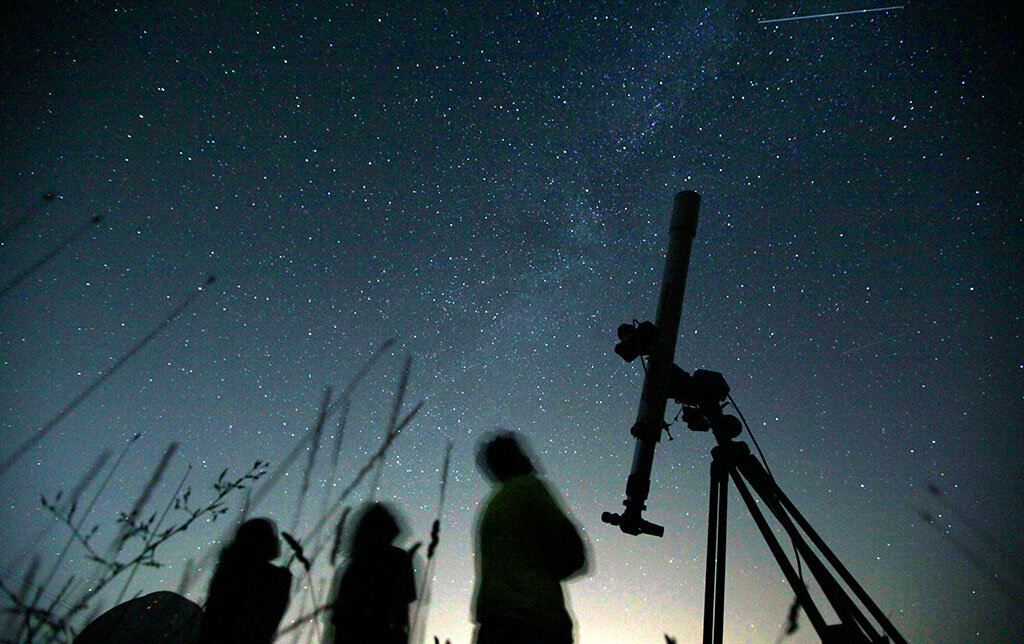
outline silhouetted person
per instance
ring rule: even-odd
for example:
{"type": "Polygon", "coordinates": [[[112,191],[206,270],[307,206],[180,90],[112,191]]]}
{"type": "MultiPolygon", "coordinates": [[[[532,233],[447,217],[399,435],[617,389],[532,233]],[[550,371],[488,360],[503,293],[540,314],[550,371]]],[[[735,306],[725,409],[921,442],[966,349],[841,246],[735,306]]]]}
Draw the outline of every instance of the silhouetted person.
{"type": "Polygon", "coordinates": [[[275,523],[268,518],[256,518],[245,522],[238,529],[234,540],[222,552],[211,582],[200,631],[200,644],[270,644],[287,607],[292,576],[288,570],[269,563],[280,555],[280,542],[275,523]]]}
{"type": "Polygon", "coordinates": [[[529,458],[522,450],[515,434],[505,432],[482,443],[478,455],[478,466],[496,487],[478,516],[476,552],[477,576],[474,618],[478,625],[475,641],[479,644],[529,643],[534,644],[567,644],[573,642],[573,621],[566,607],[561,582],[584,570],[586,563],[585,546],[575,526],[562,510],[547,487],[535,473],[535,469],[529,458]]]}
{"type": "Polygon", "coordinates": [[[331,619],[337,644],[407,644],[409,636],[409,605],[416,597],[411,556],[392,542],[402,533],[394,514],[385,504],[373,503],[363,508],[352,538],[347,566],[341,578],[331,619]]]}

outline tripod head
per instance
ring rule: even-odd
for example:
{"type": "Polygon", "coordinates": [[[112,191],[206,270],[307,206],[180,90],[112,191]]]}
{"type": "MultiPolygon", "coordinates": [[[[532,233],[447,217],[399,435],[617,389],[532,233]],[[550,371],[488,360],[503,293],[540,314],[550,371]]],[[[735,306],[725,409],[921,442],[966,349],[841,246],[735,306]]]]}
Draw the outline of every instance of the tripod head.
{"type": "Polygon", "coordinates": [[[736,438],[742,431],[740,420],[734,416],[723,413],[724,403],[728,397],[730,389],[721,373],[704,370],[696,370],[691,376],[674,364],[671,376],[672,397],[682,408],[682,418],[691,431],[706,431],[711,430],[720,443],[736,438]]]}
{"type": "MultiPolygon", "coordinates": [[[[738,418],[723,413],[723,404],[731,390],[721,373],[705,370],[695,370],[692,375],[672,363],[667,396],[682,406],[681,412],[683,420],[691,431],[712,431],[719,443],[728,442],[740,435],[742,426],[738,418]]],[[[644,500],[648,497],[650,489],[650,470],[644,471],[635,455],[633,466],[627,480],[625,510],[621,515],[605,511],[601,517],[603,522],[619,527],[624,533],[632,535],[648,534],[659,537],[664,535],[664,527],[643,519],[642,514],[646,507],[644,500]]],[[[632,432],[637,439],[638,445],[642,444],[641,432],[635,425],[632,432]]]]}

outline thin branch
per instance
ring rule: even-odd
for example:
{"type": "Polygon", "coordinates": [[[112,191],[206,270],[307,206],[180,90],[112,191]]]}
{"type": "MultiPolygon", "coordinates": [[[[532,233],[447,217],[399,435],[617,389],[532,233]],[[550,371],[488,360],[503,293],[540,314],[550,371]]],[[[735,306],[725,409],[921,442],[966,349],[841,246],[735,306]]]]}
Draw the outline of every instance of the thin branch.
{"type": "Polygon", "coordinates": [[[330,604],[324,604],[315,608],[313,611],[293,620],[289,625],[282,629],[279,629],[277,633],[277,639],[301,627],[305,624],[315,619],[320,615],[327,611],[331,607],[330,604]]]}
{"type": "MultiPolygon", "coordinates": [[[[290,470],[294,462],[313,438],[312,433],[306,433],[299,439],[285,458],[281,462],[269,478],[253,495],[251,503],[252,507],[258,506],[283,478],[284,474],[290,470]]],[[[329,410],[327,414],[328,418],[333,414],[339,404],[344,402],[364,374],[369,372],[373,365],[393,342],[393,340],[388,340],[379,347],[357,375],[349,384],[346,390],[329,410]]]]}
{"type": "MultiPolygon", "coordinates": [[[[78,500],[109,460],[110,450],[103,450],[73,489],[67,501],[67,514],[69,518],[77,511],[78,500]]],[[[72,542],[74,537],[69,535],[68,539],[44,580],[40,585],[36,596],[33,600],[33,604],[38,604],[44,589],[49,587],[61,565],[72,542]]]]}
{"type": "MultiPolygon", "coordinates": [[[[122,515],[120,536],[112,543],[112,547],[119,553],[127,537],[132,536],[132,530],[139,515],[148,503],[154,490],[162,480],[171,460],[179,448],[179,442],[170,442],[164,452],[159,462],[130,511],[127,515],[122,515]]],[[[172,500],[177,498],[176,493],[172,500]]],[[[108,558],[112,554],[108,552],[108,558]]]]}
{"type": "MultiPolygon", "coordinates": [[[[412,359],[409,355],[404,363],[403,370],[400,377],[398,386],[385,435],[386,437],[391,435],[398,420],[404,400],[412,364],[412,359]]],[[[384,465],[386,461],[386,457],[383,453],[381,457],[378,461],[376,474],[370,489],[370,500],[374,499],[382,477],[384,465]]]]}
{"type": "MultiPolygon", "coordinates": [[[[183,476],[160,517],[156,525],[148,535],[142,550],[147,550],[154,540],[161,525],[169,512],[178,500],[178,496],[192,470],[191,464],[189,464],[183,476]]],[[[138,569],[142,562],[137,560],[132,567],[127,579],[120,593],[115,601],[115,605],[120,604],[138,569]]]]}
{"type": "MultiPolygon", "coordinates": [[[[87,534],[82,533],[69,515],[61,513],[55,505],[43,499],[43,504],[73,535],[77,543],[85,549],[89,557],[100,565],[103,572],[85,593],[59,618],[51,615],[47,618],[56,624],[66,624],[90,605],[93,599],[128,569],[135,570],[138,566],[163,567],[155,558],[157,550],[165,543],[187,530],[198,520],[208,518],[213,521],[228,511],[223,500],[235,490],[246,489],[250,482],[258,480],[266,474],[265,463],[257,460],[248,472],[233,480],[225,480],[226,471],[221,473],[213,487],[215,494],[212,500],[199,508],[190,507],[191,489],[180,494],[180,485],[164,515],[157,521],[155,516],[141,521],[129,513],[123,513],[118,520],[128,526],[127,540],[140,538],[143,542],[139,552],[126,562],[108,558],[99,554],[89,541],[96,529],[87,534]],[[161,530],[164,518],[171,509],[182,512],[185,517],[179,522],[161,530]]],[[[26,610],[40,611],[34,607],[25,606],[26,610]]]]}
{"type": "Polygon", "coordinates": [[[442,470],[439,494],[438,511],[431,530],[431,538],[427,551],[427,561],[419,593],[416,600],[416,604],[410,626],[411,633],[425,623],[429,606],[421,608],[425,603],[426,592],[431,581],[435,552],[439,542],[440,526],[445,503],[450,464],[450,458],[453,447],[453,442],[449,441],[446,447],[442,470]],[[421,609],[423,612],[422,623],[420,619],[421,609]]]}

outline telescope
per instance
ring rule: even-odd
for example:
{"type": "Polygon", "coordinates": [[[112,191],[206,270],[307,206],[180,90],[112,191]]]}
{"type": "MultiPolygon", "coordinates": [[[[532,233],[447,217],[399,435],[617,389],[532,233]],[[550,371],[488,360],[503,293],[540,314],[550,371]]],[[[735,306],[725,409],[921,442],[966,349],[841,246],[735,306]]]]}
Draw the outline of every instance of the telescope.
{"type": "Polygon", "coordinates": [[[630,431],[636,440],[621,513],[603,512],[601,519],[630,535],[664,536],[664,527],[643,518],[650,491],[654,450],[668,424],[663,419],[669,398],[681,405],[682,419],[692,431],[711,433],[717,444],[712,450],[709,499],[708,543],[706,563],[703,644],[721,644],[723,638],[728,484],[731,479],[796,597],[823,644],[907,644],[904,638],[784,493],[765,466],[752,455],[746,443],[735,440],[744,428],[739,418],[722,412],[731,399],[729,386],[721,373],[699,369],[690,374],[673,363],[692,242],[696,232],[700,195],[687,190],[674,195],[669,244],[655,321],[620,325],[615,353],[628,363],[646,355],[645,376],[636,420],[630,431]],[[802,561],[840,622],[829,625],[808,591],[802,561]],[[762,507],[771,513],[792,543],[796,566],[767,521],[762,507]]]}
{"type": "Polygon", "coordinates": [[[696,192],[683,191],[676,194],[673,203],[668,250],[655,322],[644,322],[631,330],[619,327],[620,342],[615,352],[630,363],[638,355],[649,356],[637,417],[631,431],[636,440],[631,470],[627,480],[625,508],[621,514],[602,513],[602,521],[618,526],[623,532],[631,535],[648,534],[661,537],[665,528],[642,518],[650,488],[650,479],[655,447],[665,426],[664,415],[667,400],[692,241],[696,233],[700,197],[696,192]]]}

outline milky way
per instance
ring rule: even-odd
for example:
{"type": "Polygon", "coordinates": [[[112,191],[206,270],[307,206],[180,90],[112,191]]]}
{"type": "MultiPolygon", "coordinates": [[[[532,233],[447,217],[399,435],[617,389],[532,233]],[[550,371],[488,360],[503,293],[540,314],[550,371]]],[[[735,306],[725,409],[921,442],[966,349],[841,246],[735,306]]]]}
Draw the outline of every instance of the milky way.
{"type": "MultiPolygon", "coordinates": [[[[196,503],[207,501],[220,472],[239,477],[259,458],[274,472],[298,444],[297,459],[251,511],[272,517],[308,546],[331,543],[331,528],[313,531],[382,441],[406,355],[413,361],[401,414],[424,406],[397,438],[380,472],[371,472],[345,503],[388,498],[406,515],[407,545],[430,538],[446,444],[455,444],[425,633],[470,642],[474,516],[488,488],[473,460],[478,437],[498,426],[521,430],[587,538],[594,564],[588,576],[568,585],[580,642],[651,642],[698,639],[702,615],[710,437],[677,425],[656,452],[648,519],[666,525],[665,538],[631,537],[600,521],[601,511],[620,511],[643,373],[612,353],[619,323],[654,318],[673,194],[687,188],[703,195],[676,354],[680,367],[723,372],[778,481],[910,642],[1019,641],[1023,636],[1020,500],[1024,371],[1018,270],[1022,249],[1019,15],[910,4],[899,10],[764,25],[765,18],[847,11],[836,3],[581,4],[327,6],[271,2],[258,6],[36,4],[3,11],[0,196],[0,285],[7,285],[93,217],[103,217],[0,297],[0,458],[7,459],[161,323],[210,274],[218,281],[24,453],[2,477],[3,585],[16,591],[36,553],[45,579],[68,533],[40,504],[102,464],[81,498],[90,500],[123,448],[129,451],[84,524],[105,553],[120,512],[130,510],[171,442],[179,444],[145,510],[161,511],[184,476],[196,503]],[[382,343],[395,339],[353,390],[336,470],[331,467],[341,405],[326,423],[299,517],[300,492],[325,385],[338,395],[382,343]]],[[[776,641],[793,596],[749,518],[734,501],[730,521],[725,641],[776,641]]],[[[235,492],[224,519],[198,523],[157,551],[162,568],[144,568],[101,598],[179,588],[201,604],[215,551],[245,497],[235,492]]],[[[98,574],[83,548],[72,546],[42,597],[52,598],[72,574],[79,595],[98,574]]],[[[299,615],[333,575],[324,552],[297,586],[286,622],[299,615]]],[[[788,642],[817,641],[808,622],[788,642]]]]}

